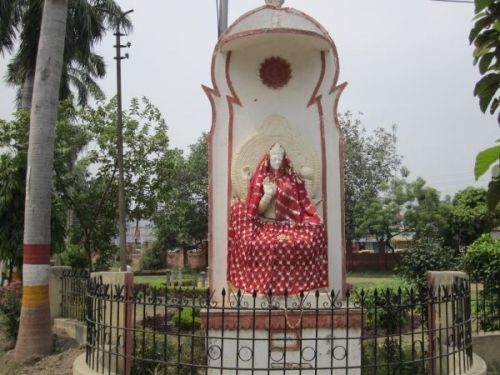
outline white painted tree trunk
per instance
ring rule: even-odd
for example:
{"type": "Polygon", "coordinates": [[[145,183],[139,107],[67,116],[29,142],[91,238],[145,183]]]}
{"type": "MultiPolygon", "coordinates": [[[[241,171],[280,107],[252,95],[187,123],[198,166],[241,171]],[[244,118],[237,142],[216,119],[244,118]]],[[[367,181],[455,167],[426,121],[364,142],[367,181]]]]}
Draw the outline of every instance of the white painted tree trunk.
{"type": "Polygon", "coordinates": [[[21,88],[20,109],[24,109],[28,110],[31,108],[33,92],[34,82],[34,78],[35,78],[33,74],[29,74],[24,81],[21,88]]]}
{"type": "Polygon", "coordinates": [[[48,280],[50,248],[52,179],[53,171],[54,137],[64,50],[68,0],[45,0],[38,50],[32,102],[26,185],[23,273],[23,296],[19,330],[15,353],[16,360],[23,360],[29,357],[47,355],[52,349],[52,339],[49,300],[48,280]]]}

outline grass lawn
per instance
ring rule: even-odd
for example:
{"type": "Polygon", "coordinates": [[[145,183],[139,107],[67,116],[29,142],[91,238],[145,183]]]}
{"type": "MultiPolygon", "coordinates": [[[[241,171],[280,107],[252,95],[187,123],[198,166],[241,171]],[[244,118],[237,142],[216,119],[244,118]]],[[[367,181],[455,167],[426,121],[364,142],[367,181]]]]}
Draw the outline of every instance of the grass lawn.
{"type": "Polygon", "coordinates": [[[394,288],[396,289],[401,286],[402,287],[406,286],[405,280],[403,280],[393,272],[349,272],[347,275],[347,282],[352,285],[359,288],[371,289],[376,288],[382,289],[389,288],[394,288]]]}
{"type": "MultiPolygon", "coordinates": [[[[347,282],[354,286],[367,289],[378,288],[382,289],[404,287],[406,284],[402,279],[392,272],[351,272],[347,274],[347,282]]],[[[153,276],[135,276],[133,281],[137,284],[149,284],[152,286],[159,286],[161,284],[166,282],[166,275],[155,275],[153,276]]],[[[187,282],[189,280],[197,280],[200,275],[196,273],[182,273],[183,281],[187,282]]]]}
{"type": "MultiPolygon", "coordinates": [[[[165,285],[167,279],[166,275],[135,275],[134,278],[134,284],[148,284],[152,286],[157,286],[165,285]]],[[[184,284],[188,284],[192,285],[193,279],[194,281],[195,285],[200,276],[199,273],[193,272],[182,272],[182,279],[184,284]]],[[[177,274],[174,274],[173,280],[177,282],[177,274]]]]}

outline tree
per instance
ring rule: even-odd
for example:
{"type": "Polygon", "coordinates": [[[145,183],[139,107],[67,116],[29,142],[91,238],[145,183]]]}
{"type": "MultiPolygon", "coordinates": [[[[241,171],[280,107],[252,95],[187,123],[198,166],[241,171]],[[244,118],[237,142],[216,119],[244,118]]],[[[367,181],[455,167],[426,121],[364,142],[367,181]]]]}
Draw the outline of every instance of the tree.
{"type": "Polygon", "coordinates": [[[449,224],[451,213],[451,204],[445,200],[441,200],[440,194],[436,189],[426,185],[426,181],[419,177],[414,181],[407,184],[406,193],[407,200],[404,205],[404,227],[408,230],[414,232],[417,240],[423,238],[426,234],[431,233],[436,237],[448,244],[450,239],[450,231],[449,224]]]}
{"type": "MultiPolygon", "coordinates": [[[[105,76],[105,64],[103,58],[93,52],[93,45],[102,39],[107,29],[114,28],[117,19],[121,14],[121,10],[114,0],[70,0],[69,4],[63,67],[60,89],[60,98],[65,99],[71,96],[71,86],[76,92],[76,96],[79,104],[86,104],[89,96],[100,98],[104,96],[95,79],[105,76]]],[[[8,67],[7,81],[20,88],[18,97],[21,108],[30,108],[37,50],[39,38],[43,2],[39,0],[0,0],[0,53],[12,52],[18,35],[20,40],[19,46],[8,67]]],[[[126,30],[131,30],[130,20],[125,18],[123,25],[126,30]]]]}
{"type": "Polygon", "coordinates": [[[156,228],[156,234],[157,240],[154,246],[163,249],[169,249],[180,245],[185,249],[199,246],[201,241],[207,238],[208,226],[208,136],[204,133],[195,144],[190,146],[190,155],[185,159],[179,150],[173,150],[170,157],[171,163],[171,169],[164,169],[162,173],[168,172],[169,176],[164,176],[164,180],[172,180],[172,184],[164,185],[159,191],[159,208],[153,218],[156,228]]]}
{"type": "Polygon", "coordinates": [[[109,173],[91,173],[87,159],[79,160],[69,175],[57,177],[57,187],[61,191],[62,199],[74,218],[71,222],[68,241],[69,249],[63,254],[63,258],[79,253],[85,256],[86,262],[77,266],[86,266],[90,271],[97,270],[108,270],[112,263],[118,247],[111,242],[117,233],[117,223],[116,214],[117,208],[116,199],[112,199],[117,193],[117,185],[115,179],[116,169],[109,173]]]}
{"type": "Polygon", "coordinates": [[[429,227],[410,249],[402,253],[401,261],[397,269],[398,274],[409,283],[418,287],[419,289],[426,288],[428,284],[427,275],[427,271],[446,271],[456,269],[457,260],[452,249],[446,247],[434,228],[429,227]]]}
{"type": "MultiPolygon", "coordinates": [[[[479,105],[483,113],[488,110],[493,115],[498,110],[500,102],[500,97],[498,93],[500,86],[500,25],[498,20],[500,19],[500,0],[475,0],[475,15],[476,22],[470,33],[469,37],[470,43],[474,43],[474,64],[478,65],[480,73],[483,77],[477,82],[473,94],[479,98],[479,105]]],[[[492,176],[492,180],[489,184],[487,198],[488,205],[491,210],[495,210],[500,201],[500,146],[497,145],[482,151],[477,155],[474,172],[476,180],[489,170],[491,166],[495,164],[492,176]]],[[[500,124],[500,114],[497,120],[500,124]]]]}
{"type": "Polygon", "coordinates": [[[452,211],[453,227],[454,233],[458,240],[461,246],[468,246],[483,234],[489,232],[495,227],[498,222],[498,211],[492,211],[488,209],[487,202],[487,191],[482,188],[469,187],[456,193],[452,202],[452,211]]]}
{"type": "Polygon", "coordinates": [[[394,178],[381,189],[380,195],[363,197],[355,208],[360,211],[355,213],[358,219],[357,234],[361,236],[368,234],[376,236],[377,240],[392,249],[390,242],[392,238],[401,233],[412,232],[417,240],[423,237],[431,228],[441,239],[449,237],[449,221],[451,206],[448,202],[440,200],[440,195],[434,188],[427,186],[425,181],[419,177],[415,181],[409,182],[401,178],[394,178]]]}
{"type": "MultiPolygon", "coordinates": [[[[20,268],[22,264],[22,251],[24,220],[24,207],[26,180],[26,171],[28,140],[29,116],[26,111],[22,110],[15,113],[15,117],[11,122],[0,121],[0,148],[4,149],[0,157],[0,204],[0,258],[8,263],[11,269],[14,265],[20,268]]],[[[65,231],[65,215],[60,198],[55,192],[52,198],[51,236],[52,240],[52,248],[57,252],[63,247],[65,231]]]]}
{"type": "Polygon", "coordinates": [[[62,71],[68,0],[46,0],[44,5],[38,50],[33,95],[33,104],[30,119],[30,132],[27,163],[27,173],[26,186],[23,273],[23,296],[18,337],[15,350],[15,360],[22,360],[34,355],[44,355],[52,351],[52,339],[48,283],[50,248],[50,229],[54,136],[60,83],[62,71]]]}
{"type": "Polygon", "coordinates": [[[388,131],[382,128],[376,128],[372,135],[368,135],[360,120],[354,118],[349,111],[339,117],[344,136],[345,144],[345,208],[346,238],[350,240],[355,238],[359,219],[359,213],[363,211],[355,206],[359,204],[364,204],[364,199],[376,198],[389,179],[395,175],[401,164],[401,156],[397,154],[395,127],[388,131]]]}

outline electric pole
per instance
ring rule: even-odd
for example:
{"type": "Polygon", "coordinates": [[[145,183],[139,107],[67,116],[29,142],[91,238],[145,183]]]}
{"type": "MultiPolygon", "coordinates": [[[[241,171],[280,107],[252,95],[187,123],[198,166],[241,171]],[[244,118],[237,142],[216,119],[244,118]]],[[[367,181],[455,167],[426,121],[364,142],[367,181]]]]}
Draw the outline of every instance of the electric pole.
{"type": "Polygon", "coordinates": [[[223,32],[227,29],[228,21],[228,0],[220,0],[219,4],[218,15],[218,36],[220,37],[223,32]]]}
{"type": "Polygon", "coordinates": [[[123,135],[122,112],[122,99],[121,76],[121,60],[129,57],[127,52],[123,57],[121,54],[121,48],[129,48],[132,44],[121,45],[121,36],[127,35],[120,32],[122,22],[125,16],[134,11],[131,9],[121,14],[117,21],[115,36],[116,36],[116,57],[113,58],[116,60],[117,82],[117,136],[116,140],[117,144],[117,165],[119,177],[118,186],[118,205],[119,227],[120,264],[120,271],[127,271],[126,227],[126,207],[125,202],[124,179],[123,152],[123,135]]]}

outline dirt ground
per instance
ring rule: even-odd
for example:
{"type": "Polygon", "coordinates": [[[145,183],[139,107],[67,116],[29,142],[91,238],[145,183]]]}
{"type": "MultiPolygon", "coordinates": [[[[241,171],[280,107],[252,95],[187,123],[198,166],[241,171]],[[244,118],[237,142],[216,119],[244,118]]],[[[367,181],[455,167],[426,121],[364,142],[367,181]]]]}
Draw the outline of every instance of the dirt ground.
{"type": "Polygon", "coordinates": [[[84,348],[79,346],[74,340],[61,338],[56,338],[54,345],[54,354],[41,359],[39,358],[33,358],[22,364],[16,363],[12,357],[12,345],[0,337],[0,375],[7,375],[68,375],[72,374],[72,368],[73,362],[77,356],[84,352],[84,348]]]}

